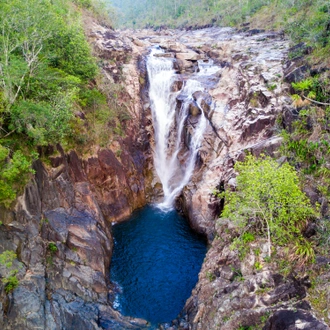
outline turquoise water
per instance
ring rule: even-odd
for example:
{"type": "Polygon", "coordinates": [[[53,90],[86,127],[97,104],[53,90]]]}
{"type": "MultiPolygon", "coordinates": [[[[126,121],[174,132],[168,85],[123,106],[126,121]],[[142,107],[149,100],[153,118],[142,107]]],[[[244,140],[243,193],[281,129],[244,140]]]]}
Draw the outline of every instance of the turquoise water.
{"type": "Polygon", "coordinates": [[[178,316],[198,279],[198,275],[206,252],[206,242],[192,231],[188,225],[186,220],[174,210],[166,213],[152,206],[148,206],[135,212],[127,222],[120,223],[113,226],[113,233],[115,242],[111,268],[111,280],[120,287],[114,303],[115,308],[124,315],[142,318],[147,320],[152,324],[156,324],[170,321],[178,316]]]}

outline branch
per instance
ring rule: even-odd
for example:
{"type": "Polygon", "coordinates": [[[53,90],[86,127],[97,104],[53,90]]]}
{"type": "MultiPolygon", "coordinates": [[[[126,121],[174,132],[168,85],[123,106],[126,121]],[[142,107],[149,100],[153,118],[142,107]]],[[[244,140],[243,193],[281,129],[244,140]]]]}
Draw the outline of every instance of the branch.
{"type": "Polygon", "coordinates": [[[303,95],[302,96],[303,98],[313,103],[320,105],[330,106],[330,103],[325,103],[313,100],[303,95]]]}
{"type": "Polygon", "coordinates": [[[18,129],[16,127],[15,129],[8,133],[4,136],[0,138],[0,140],[5,138],[12,134],[13,133],[18,129]]]}
{"type": "Polygon", "coordinates": [[[269,221],[268,221],[266,216],[264,212],[260,206],[258,202],[256,203],[266,223],[267,229],[268,248],[268,256],[271,257],[271,239],[270,230],[269,221]]]}

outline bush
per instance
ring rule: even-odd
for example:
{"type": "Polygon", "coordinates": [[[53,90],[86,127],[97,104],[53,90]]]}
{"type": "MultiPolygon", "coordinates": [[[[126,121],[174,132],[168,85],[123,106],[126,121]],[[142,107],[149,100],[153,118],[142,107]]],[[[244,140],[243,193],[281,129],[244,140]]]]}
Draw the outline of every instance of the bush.
{"type": "Polygon", "coordinates": [[[51,254],[55,254],[58,250],[56,243],[52,242],[51,241],[48,245],[48,250],[49,250],[51,254]]]}
{"type": "Polygon", "coordinates": [[[19,281],[17,277],[16,278],[16,274],[12,274],[12,275],[7,277],[2,280],[2,283],[5,284],[5,291],[7,294],[11,292],[19,285],[19,281]]]}
{"type": "Polygon", "coordinates": [[[18,269],[14,268],[13,266],[13,262],[17,257],[17,256],[14,251],[7,250],[0,254],[0,264],[5,266],[6,268],[10,270],[9,275],[3,278],[2,282],[5,286],[5,291],[7,294],[11,292],[19,285],[19,281],[16,275],[18,273],[18,269]]]}
{"type": "Polygon", "coordinates": [[[21,151],[14,152],[11,159],[9,157],[9,150],[6,148],[0,145],[0,203],[4,204],[5,207],[9,207],[12,202],[16,199],[17,192],[27,183],[30,177],[30,174],[35,173],[31,167],[31,160],[25,157],[21,151]]]}
{"type": "MultiPolygon", "coordinates": [[[[271,255],[271,241],[284,245],[296,242],[301,246],[305,241],[301,234],[301,230],[304,226],[307,220],[317,215],[317,212],[313,209],[304,193],[300,190],[298,178],[294,168],[287,163],[280,165],[274,160],[268,157],[261,159],[257,159],[251,156],[247,156],[245,161],[236,163],[235,169],[239,174],[237,177],[237,191],[234,192],[228,191],[224,193],[226,203],[222,215],[231,219],[239,225],[243,232],[252,231],[256,234],[261,234],[267,237],[269,245],[268,254],[271,255]]],[[[242,239],[246,239],[246,234],[244,234],[242,239]]],[[[302,249],[298,249],[297,252],[302,251],[302,249]]]]}

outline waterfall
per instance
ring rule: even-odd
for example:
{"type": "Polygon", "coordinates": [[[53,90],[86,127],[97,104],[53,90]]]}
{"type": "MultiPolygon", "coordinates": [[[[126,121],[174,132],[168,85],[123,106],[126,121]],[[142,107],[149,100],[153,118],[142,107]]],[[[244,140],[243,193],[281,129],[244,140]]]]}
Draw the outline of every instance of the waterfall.
{"type": "MultiPolygon", "coordinates": [[[[150,86],[149,91],[155,140],[154,159],[154,164],[156,172],[163,186],[164,198],[163,202],[157,205],[164,210],[171,209],[174,201],[184,187],[189,181],[194,170],[198,151],[201,145],[205,129],[207,124],[207,120],[202,110],[190,140],[189,152],[185,157],[185,162],[181,164],[178,158],[179,153],[183,151],[183,144],[182,137],[185,123],[189,113],[189,105],[194,102],[192,94],[197,91],[204,91],[204,88],[200,82],[192,78],[184,82],[182,89],[179,91],[173,91],[172,88],[177,76],[173,68],[173,59],[154,55],[163,53],[161,49],[154,48],[148,57],[147,62],[147,68],[150,86]],[[178,96],[182,102],[180,110],[176,111],[177,104],[176,100],[178,96]]],[[[201,65],[203,74],[205,75],[212,65],[201,65]]]]}

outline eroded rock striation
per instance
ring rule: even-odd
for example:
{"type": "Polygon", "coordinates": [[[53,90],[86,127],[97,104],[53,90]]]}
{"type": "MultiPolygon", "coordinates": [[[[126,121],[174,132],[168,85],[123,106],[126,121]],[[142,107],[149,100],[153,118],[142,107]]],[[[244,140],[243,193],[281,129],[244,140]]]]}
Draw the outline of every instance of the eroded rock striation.
{"type": "MultiPolygon", "coordinates": [[[[208,122],[202,145],[199,151],[199,158],[194,174],[179,199],[177,205],[188,217],[193,229],[207,237],[211,245],[205,260],[196,286],[186,304],[181,318],[172,322],[172,329],[234,329],[256,327],[267,329],[329,329],[327,325],[315,317],[309,303],[307,294],[310,284],[307,277],[300,278],[297,274],[278,274],[278,267],[273,263],[268,264],[263,261],[268,256],[263,241],[257,241],[254,247],[258,254],[251,248],[243,260],[229,247],[235,235],[235,227],[228,219],[220,222],[217,219],[223,206],[221,201],[213,195],[213,190],[235,189],[236,175],[234,168],[235,161],[242,160],[247,152],[257,156],[263,153],[276,156],[283,139],[279,136],[276,122],[279,117],[285,118],[287,125],[291,125],[295,113],[289,95],[290,83],[302,77],[306,70],[304,63],[288,61],[289,43],[281,33],[258,31],[241,33],[229,28],[209,28],[193,31],[184,31],[147,36],[146,31],[139,31],[136,36],[153,45],[158,44],[166,53],[158,55],[172,58],[177,75],[172,90],[177,93],[182,87],[183,83],[197,71],[203,69],[203,64],[212,61],[220,69],[203,81],[206,91],[194,93],[184,131],[184,142],[187,148],[199,117],[203,112],[208,122]],[[257,270],[255,264],[261,266],[257,270]]],[[[180,110],[180,93],[177,99],[180,110]]],[[[183,151],[178,158],[186,156],[183,151]]]]}
{"type": "MultiPolygon", "coordinates": [[[[39,161],[34,162],[35,175],[11,210],[1,208],[0,248],[2,252],[6,250],[16,251],[20,264],[16,261],[18,272],[19,286],[12,292],[6,293],[2,284],[0,298],[0,329],[146,329],[146,321],[137,319],[125,318],[112,308],[113,288],[109,279],[109,272],[113,243],[111,231],[111,223],[125,219],[133,210],[146,204],[149,197],[148,186],[150,161],[149,142],[144,129],[145,118],[141,110],[138,62],[139,58],[133,49],[111,31],[92,23],[90,32],[100,56],[104,59],[102,69],[106,78],[115,83],[121,73],[107,61],[108,57],[115,60],[116,65],[125,73],[120,81],[126,88],[125,101],[129,111],[130,119],[125,121],[126,137],[110,142],[107,148],[93,146],[88,156],[81,157],[73,150],[68,153],[64,152],[61,146],[57,145],[57,156],[50,156],[50,164],[46,165],[39,161]]],[[[2,265],[0,272],[2,277],[9,276],[9,271],[2,265]]]]}

